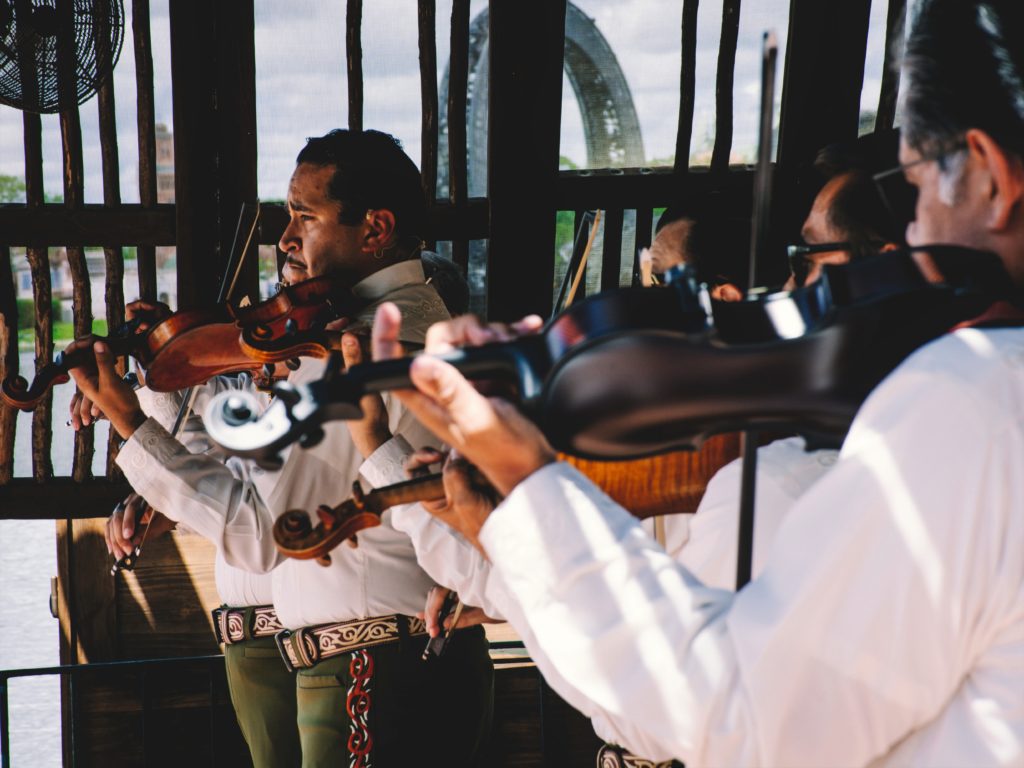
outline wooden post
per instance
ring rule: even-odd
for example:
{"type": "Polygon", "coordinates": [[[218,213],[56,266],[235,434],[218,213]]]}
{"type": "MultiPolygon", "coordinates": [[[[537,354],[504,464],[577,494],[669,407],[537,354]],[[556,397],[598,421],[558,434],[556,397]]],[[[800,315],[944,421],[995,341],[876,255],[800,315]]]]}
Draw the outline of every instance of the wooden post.
{"type": "MultiPolygon", "coordinates": [[[[140,202],[144,208],[151,209],[157,205],[157,195],[153,68],[149,0],[132,0],[132,21],[136,71],[136,88],[140,202]]],[[[139,296],[146,301],[155,301],[157,297],[155,247],[150,245],[138,245],[136,255],[138,268],[139,296]]]]}
{"type": "Polygon", "coordinates": [[[717,71],[716,90],[716,131],[711,166],[712,172],[724,172],[728,170],[732,146],[733,129],[734,72],[738,38],[741,0],[724,0],[717,71]]]}
{"type": "Polygon", "coordinates": [[[900,60],[902,59],[906,17],[906,0],[889,0],[887,19],[884,60],[881,87],[875,125],[875,130],[890,129],[894,126],[900,85],[900,60]]]}
{"type": "Polygon", "coordinates": [[[346,53],[348,93],[349,125],[350,130],[357,131],[363,131],[363,83],[362,60],[361,32],[362,20],[362,0],[347,0],[346,15],[346,53]]]}
{"type": "MultiPolygon", "coordinates": [[[[212,23],[208,6],[175,0],[170,3],[172,80],[173,84],[178,308],[215,305],[241,203],[256,198],[256,159],[253,15],[253,0],[213,5],[212,23]]],[[[257,267],[250,258],[243,269],[243,284],[249,293],[256,288],[257,267]]]]}
{"type": "MultiPolygon", "coordinates": [[[[114,81],[112,77],[105,80],[98,93],[99,120],[104,198],[104,205],[111,208],[119,206],[121,201],[119,181],[119,159],[116,130],[115,113],[114,81]]],[[[117,246],[105,246],[104,251],[105,277],[105,301],[108,332],[112,332],[124,322],[125,312],[125,300],[123,288],[124,266],[121,247],[117,246]]],[[[108,477],[119,477],[120,471],[115,463],[120,438],[112,428],[108,437],[106,457],[106,473],[108,477]]],[[[126,371],[127,359],[123,357],[118,360],[118,371],[122,374],[126,371]]],[[[109,45],[109,37],[97,36],[97,45],[109,45]]]]}
{"type": "Polygon", "coordinates": [[[682,47],[680,82],[680,102],[674,168],[677,173],[684,173],[688,170],[693,118],[695,106],[695,81],[698,9],[699,0],[684,0],[682,19],[682,47]]]}
{"type": "MultiPolygon", "coordinates": [[[[436,207],[438,147],[439,137],[438,119],[439,103],[437,77],[436,34],[436,0],[419,0],[418,9],[419,60],[422,110],[421,133],[421,175],[428,211],[436,207]]],[[[432,237],[427,247],[434,248],[435,243],[432,237]]]]}
{"type": "MultiPolygon", "coordinates": [[[[18,333],[16,291],[11,265],[10,248],[5,245],[0,245],[0,380],[19,374],[18,333]]],[[[6,485],[13,478],[13,463],[17,410],[0,402],[0,486],[6,485]]]]}
{"type": "MultiPolygon", "coordinates": [[[[552,306],[556,206],[554,200],[558,166],[566,5],[565,0],[524,0],[516,3],[493,3],[489,9],[490,32],[489,41],[490,62],[488,192],[490,200],[490,240],[488,270],[488,315],[493,320],[512,320],[532,311],[547,317],[552,306]],[[531,55],[524,55],[524,41],[529,41],[531,55]]],[[[449,131],[455,122],[449,114],[449,131]]]]}

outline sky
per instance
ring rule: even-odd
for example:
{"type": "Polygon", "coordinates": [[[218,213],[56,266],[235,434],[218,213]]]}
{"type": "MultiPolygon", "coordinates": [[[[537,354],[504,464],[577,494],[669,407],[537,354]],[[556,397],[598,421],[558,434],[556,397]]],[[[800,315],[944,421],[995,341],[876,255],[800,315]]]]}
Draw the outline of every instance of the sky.
{"type": "MultiPolygon", "coordinates": [[[[261,199],[283,199],[295,156],[307,138],[347,124],[344,11],[342,0],[255,0],[256,19],[258,186],[261,199]]],[[[579,8],[594,21],[616,55],[632,93],[648,161],[669,158],[674,152],[679,92],[681,0],[575,0],[579,8]]],[[[420,157],[420,97],[415,0],[374,0],[363,5],[364,125],[394,133],[417,164],[420,157]]],[[[735,80],[734,161],[753,160],[759,99],[761,31],[774,28],[780,40],[780,62],[784,60],[789,0],[743,0],[735,80]]],[[[126,2],[126,39],[114,75],[123,202],[138,202],[138,173],[135,98],[135,64],[131,36],[130,2],[126,2]]],[[[722,0],[703,0],[699,6],[696,110],[691,155],[710,148],[714,132],[714,89],[722,0]]],[[[156,119],[173,130],[167,0],[151,0],[156,119]]],[[[103,201],[96,98],[80,106],[83,135],[86,203],[103,201]]],[[[20,111],[0,105],[0,174],[24,176],[22,120],[20,111]]],[[[886,1],[874,0],[862,108],[874,110],[880,85],[886,1]]],[[[568,83],[563,88],[561,154],[582,166],[587,162],[581,116],[568,83]]],[[[43,115],[44,186],[47,194],[61,193],[61,157],[58,117],[43,115]]],[[[449,51],[451,0],[437,0],[439,84],[449,51]]],[[[486,0],[471,1],[472,17],[486,8],[486,0]]]]}

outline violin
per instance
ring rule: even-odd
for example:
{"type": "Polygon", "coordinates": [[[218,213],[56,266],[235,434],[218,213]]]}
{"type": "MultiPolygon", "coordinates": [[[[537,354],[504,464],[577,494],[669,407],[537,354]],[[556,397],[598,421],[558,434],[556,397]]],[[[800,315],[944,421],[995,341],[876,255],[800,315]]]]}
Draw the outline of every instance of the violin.
{"type": "MultiPolygon", "coordinates": [[[[287,557],[299,559],[315,559],[322,565],[330,565],[330,551],[362,530],[380,525],[380,517],[388,508],[402,504],[445,499],[442,473],[434,473],[364,492],[358,481],[353,484],[351,498],[336,506],[320,505],[315,512],[317,520],[315,526],[310,515],[304,510],[289,510],[277,519],[273,528],[274,542],[279,552],[287,557]]],[[[643,520],[664,513],[664,504],[653,498],[647,503],[635,500],[629,511],[635,518],[643,520]]]]}
{"type": "MultiPolygon", "coordinates": [[[[291,363],[301,356],[325,357],[332,349],[340,349],[340,333],[324,331],[324,325],[340,317],[355,317],[365,307],[338,278],[322,276],[284,287],[273,297],[252,306],[218,305],[214,308],[178,311],[158,322],[143,333],[137,333],[140,320],[136,318],[121,326],[114,334],[96,339],[106,342],[116,356],[133,356],[145,370],[147,387],[158,392],[178,391],[204,382],[217,375],[257,370],[268,364],[291,363]],[[243,343],[242,334],[254,340],[252,344],[243,343]]],[[[70,369],[89,363],[93,355],[91,347],[58,354],[54,361],[39,371],[31,384],[19,376],[8,378],[0,386],[0,396],[7,404],[22,410],[32,410],[53,385],[68,382],[70,369]]]]}
{"type": "MultiPolygon", "coordinates": [[[[557,451],[594,460],[630,459],[698,447],[709,435],[757,426],[841,440],[864,398],[881,379],[916,348],[943,334],[960,321],[977,316],[1009,290],[1011,282],[997,256],[952,246],[931,246],[825,267],[823,279],[790,292],[755,293],[743,302],[705,302],[704,293],[673,281],[676,290],[619,289],[594,295],[557,316],[537,335],[441,355],[469,378],[503,380],[512,384],[523,412],[537,423],[557,451]],[[930,283],[918,265],[925,256],[933,261],[946,280],[930,283]]],[[[209,436],[229,453],[267,461],[300,437],[303,445],[315,444],[322,435],[321,424],[331,419],[360,419],[359,400],[366,394],[409,386],[410,358],[362,364],[342,373],[340,358],[330,359],[323,379],[300,386],[276,384],[274,402],[261,415],[254,400],[239,392],[224,393],[213,399],[204,418],[209,436]]]]}
{"type": "Polygon", "coordinates": [[[284,513],[274,522],[273,533],[276,548],[285,556],[298,559],[315,559],[322,565],[330,565],[329,551],[362,530],[380,525],[380,515],[389,508],[401,504],[440,499],[445,497],[442,475],[438,473],[379,488],[367,493],[363,491],[358,481],[353,484],[351,498],[334,507],[322,505],[317,508],[318,523],[314,526],[308,513],[302,510],[291,510],[284,513]]]}

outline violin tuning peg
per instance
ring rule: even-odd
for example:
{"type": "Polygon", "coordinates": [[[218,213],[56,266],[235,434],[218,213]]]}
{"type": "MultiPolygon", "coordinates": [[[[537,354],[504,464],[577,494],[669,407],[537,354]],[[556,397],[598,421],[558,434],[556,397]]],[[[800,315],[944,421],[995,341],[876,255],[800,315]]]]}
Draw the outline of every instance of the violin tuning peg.
{"type": "Polygon", "coordinates": [[[285,364],[288,369],[292,371],[298,370],[301,364],[301,360],[298,358],[291,358],[286,361],[285,364]]]}
{"type": "Polygon", "coordinates": [[[314,427],[300,436],[298,440],[300,446],[307,449],[316,446],[324,437],[324,431],[318,427],[314,427]]]}
{"type": "Polygon", "coordinates": [[[329,554],[325,554],[315,559],[317,560],[315,561],[320,565],[324,567],[330,566],[331,562],[331,558],[329,554]]]}
{"type": "Polygon", "coordinates": [[[298,331],[298,325],[294,318],[287,318],[285,325],[285,334],[291,336],[295,335],[298,331]]]}
{"type": "Polygon", "coordinates": [[[275,364],[267,362],[263,366],[263,373],[265,377],[269,379],[273,378],[275,371],[275,364]]]}

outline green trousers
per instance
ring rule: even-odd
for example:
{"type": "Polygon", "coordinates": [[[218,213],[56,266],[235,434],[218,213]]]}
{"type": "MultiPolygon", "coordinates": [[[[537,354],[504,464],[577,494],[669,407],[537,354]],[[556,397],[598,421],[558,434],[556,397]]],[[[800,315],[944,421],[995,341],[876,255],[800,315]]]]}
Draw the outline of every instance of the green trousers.
{"type": "MultiPolygon", "coordinates": [[[[422,765],[479,766],[490,732],[493,707],[493,669],[483,628],[478,626],[456,632],[442,658],[420,659],[427,640],[423,635],[367,649],[373,672],[361,687],[369,692],[366,720],[372,745],[369,762],[375,768],[422,765]]],[[[352,654],[347,653],[297,672],[298,725],[304,768],[347,768],[350,764],[349,744],[351,732],[346,705],[353,679],[352,654]]]]}
{"type": "Polygon", "coordinates": [[[252,639],[225,646],[225,664],[230,694],[238,722],[250,750],[254,768],[298,768],[302,762],[297,717],[295,674],[286,669],[273,637],[252,639]]]}

